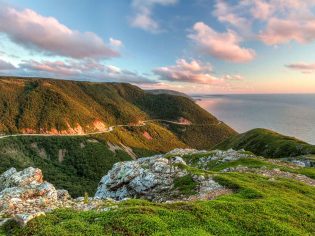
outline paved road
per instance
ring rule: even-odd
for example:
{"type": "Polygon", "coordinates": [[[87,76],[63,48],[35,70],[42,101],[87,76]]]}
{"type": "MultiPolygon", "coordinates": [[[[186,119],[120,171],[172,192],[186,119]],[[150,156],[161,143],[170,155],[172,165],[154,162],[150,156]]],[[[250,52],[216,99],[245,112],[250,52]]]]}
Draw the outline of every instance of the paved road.
{"type": "MultiPolygon", "coordinates": [[[[201,126],[206,124],[192,124],[184,123],[173,121],[166,120],[160,119],[154,119],[152,120],[146,120],[141,122],[141,124],[129,125],[131,124],[122,125],[118,125],[107,127],[109,128],[105,131],[101,131],[88,133],[80,134],[41,134],[43,133],[35,134],[19,134],[5,135],[1,135],[0,133],[0,139],[3,139],[11,137],[29,136],[46,137],[53,137],[58,136],[56,137],[69,136],[87,136],[112,132],[115,128],[120,127],[141,127],[147,125],[147,123],[154,122],[162,122],[179,125],[186,126],[201,126]]],[[[221,121],[217,122],[219,123],[211,124],[207,124],[210,125],[219,125],[223,122],[221,121]]]]}

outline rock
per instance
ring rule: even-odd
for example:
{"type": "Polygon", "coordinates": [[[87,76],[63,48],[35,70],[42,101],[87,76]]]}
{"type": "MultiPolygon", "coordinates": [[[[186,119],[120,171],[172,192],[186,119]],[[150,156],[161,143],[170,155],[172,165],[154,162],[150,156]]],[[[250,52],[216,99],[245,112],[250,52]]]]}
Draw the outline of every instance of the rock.
{"type": "Polygon", "coordinates": [[[30,214],[16,214],[14,218],[14,219],[19,225],[23,227],[31,220],[39,216],[45,215],[45,213],[43,212],[36,212],[38,213],[30,214]]]}
{"type": "MultiPolygon", "coordinates": [[[[116,163],[113,167],[101,180],[95,195],[95,199],[101,199],[112,198],[117,200],[121,200],[127,198],[142,198],[154,201],[166,201],[172,199],[172,196],[178,195],[177,191],[174,187],[174,179],[188,175],[188,172],[177,164],[186,165],[186,163],[181,156],[192,153],[196,153],[200,151],[189,149],[176,149],[164,155],[157,155],[150,157],[137,159],[139,160],[116,163]]],[[[211,191],[222,187],[210,178],[200,176],[193,179],[198,183],[202,192],[211,191]]]]}
{"type": "Polygon", "coordinates": [[[65,201],[71,199],[71,197],[67,190],[57,190],[57,199],[60,201],[65,201]]]}
{"type": "Polygon", "coordinates": [[[30,167],[18,172],[13,167],[0,175],[0,214],[15,217],[23,224],[39,212],[47,212],[64,204],[63,202],[68,200],[70,196],[66,190],[56,190],[54,186],[48,182],[44,181],[41,169],[30,167]]]}

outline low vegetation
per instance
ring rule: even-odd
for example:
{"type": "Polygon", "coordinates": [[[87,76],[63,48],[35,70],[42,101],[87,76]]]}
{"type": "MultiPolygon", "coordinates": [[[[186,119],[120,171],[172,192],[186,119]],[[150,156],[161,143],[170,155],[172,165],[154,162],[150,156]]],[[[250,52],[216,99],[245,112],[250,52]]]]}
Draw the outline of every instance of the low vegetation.
{"type": "MultiPolygon", "coordinates": [[[[25,228],[19,228],[13,223],[5,226],[5,232],[15,235],[188,235],[309,235],[313,235],[315,226],[315,188],[290,179],[278,178],[271,181],[269,178],[260,175],[248,173],[224,173],[216,172],[215,179],[219,183],[233,190],[233,194],[221,196],[214,200],[171,203],[154,203],[142,200],[130,200],[119,203],[118,208],[107,212],[100,212],[92,211],[84,212],[62,209],[54,211],[31,221],[25,228]]],[[[189,179],[180,179],[180,186],[189,186],[188,190],[192,190],[189,179]]]]}

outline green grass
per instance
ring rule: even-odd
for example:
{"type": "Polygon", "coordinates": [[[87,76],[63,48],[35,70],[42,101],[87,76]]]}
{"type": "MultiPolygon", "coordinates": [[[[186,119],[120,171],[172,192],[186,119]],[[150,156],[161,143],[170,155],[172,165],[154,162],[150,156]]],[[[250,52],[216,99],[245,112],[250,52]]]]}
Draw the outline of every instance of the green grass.
{"type": "Polygon", "coordinates": [[[191,174],[190,174],[180,177],[174,179],[174,188],[179,191],[180,194],[183,195],[188,196],[196,194],[197,192],[198,183],[195,181],[193,179],[191,174]]]}
{"type": "Polygon", "coordinates": [[[186,202],[167,204],[152,203],[144,200],[130,200],[119,204],[119,208],[115,210],[101,213],[92,211],[86,212],[76,212],[72,210],[57,210],[44,217],[39,217],[33,220],[24,228],[19,228],[13,225],[6,225],[6,232],[10,232],[14,235],[286,235],[313,235],[315,227],[315,188],[295,181],[284,179],[278,179],[271,181],[264,177],[253,174],[227,173],[222,173],[216,175],[216,181],[235,190],[234,194],[222,196],[215,200],[207,201],[186,202]]]}
{"type": "Polygon", "coordinates": [[[231,137],[214,147],[214,149],[220,149],[225,150],[231,148],[238,150],[243,149],[250,151],[257,155],[273,158],[291,157],[309,154],[315,154],[315,146],[304,142],[292,137],[285,136],[269,130],[263,129],[254,129],[245,133],[237,135],[231,137]]]}

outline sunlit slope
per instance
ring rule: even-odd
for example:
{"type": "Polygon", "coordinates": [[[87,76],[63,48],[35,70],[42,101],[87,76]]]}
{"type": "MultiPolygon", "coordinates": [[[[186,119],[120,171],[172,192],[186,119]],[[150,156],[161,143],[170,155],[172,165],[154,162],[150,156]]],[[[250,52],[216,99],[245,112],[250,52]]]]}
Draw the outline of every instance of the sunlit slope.
{"type": "Polygon", "coordinates": [[[201,108],[188,98],[165,94],[155,95],[146,93],[141,89],[133,85],[120,83],[100,83],[54,80],[50,79],[41,79],[1,77],[0,82],[0,133],[10,134],[15,133],[40,133],[63,134],[80,134],[101,131],[106,131],[109,126],[120,124],[137,124],[143,120],[162,119],[173,121],[184,121],[190,124],[186,126],[172,125],[161,122],[156,125],[167,130],[190,147],[203,148],[209,148],[234,134],[235,131],[201,108]]]}

